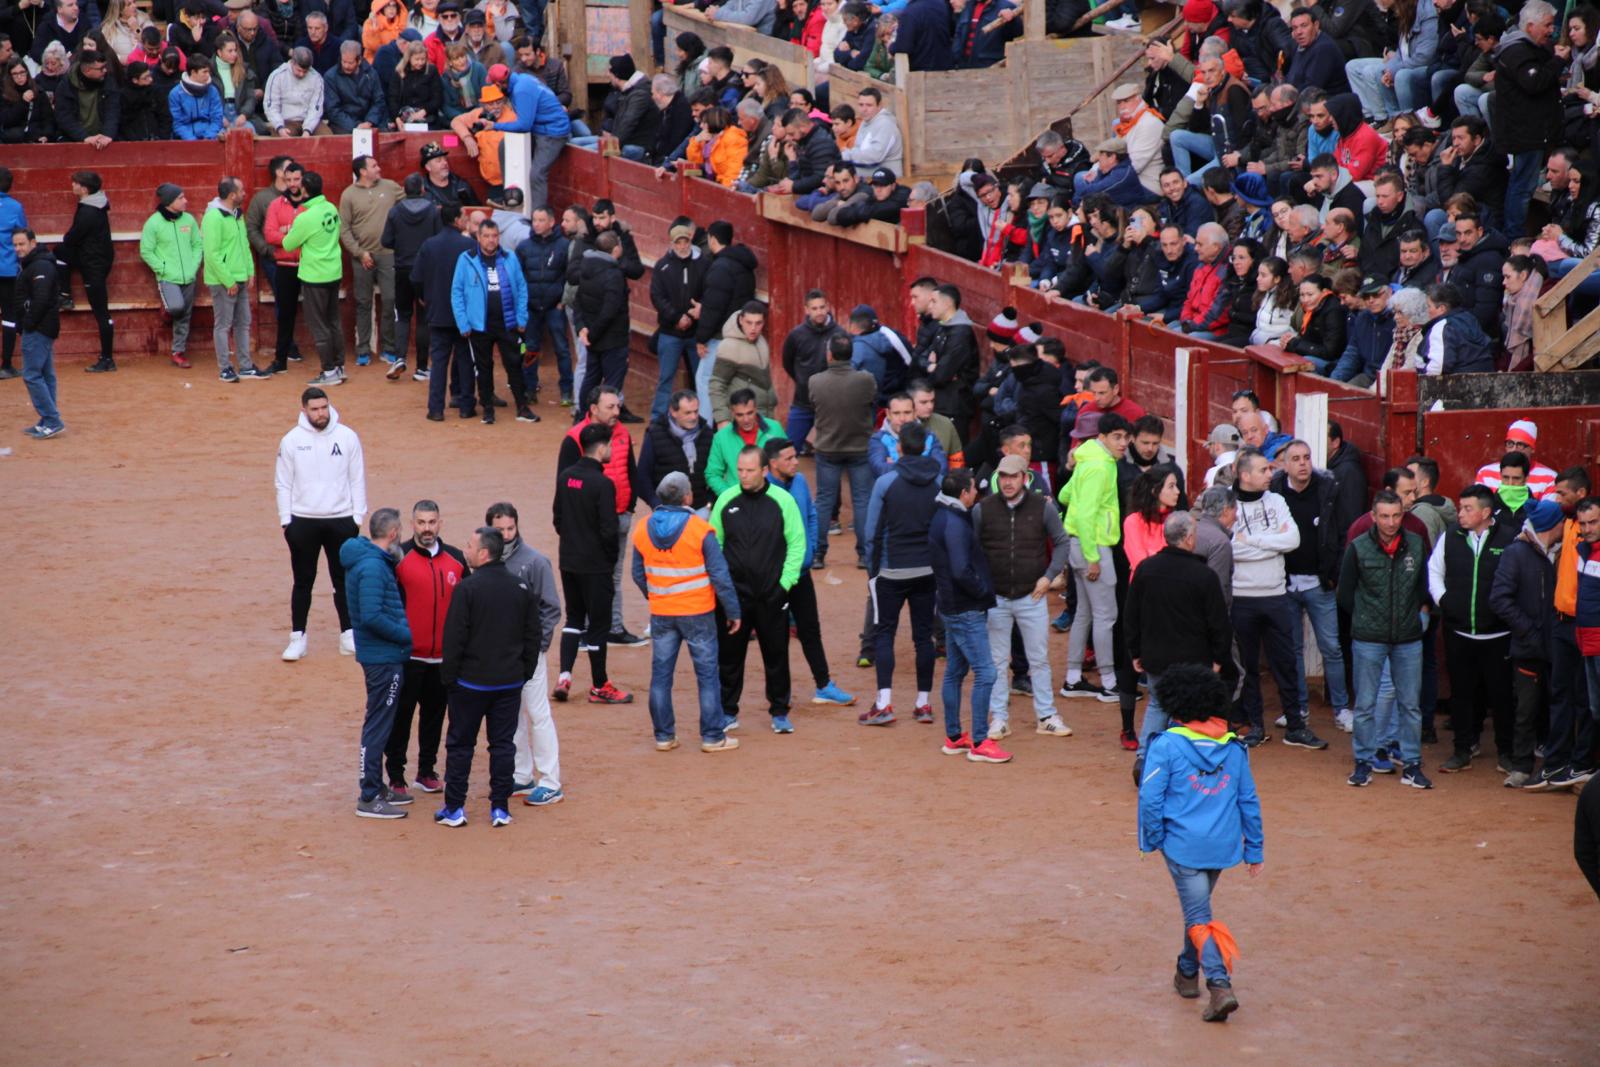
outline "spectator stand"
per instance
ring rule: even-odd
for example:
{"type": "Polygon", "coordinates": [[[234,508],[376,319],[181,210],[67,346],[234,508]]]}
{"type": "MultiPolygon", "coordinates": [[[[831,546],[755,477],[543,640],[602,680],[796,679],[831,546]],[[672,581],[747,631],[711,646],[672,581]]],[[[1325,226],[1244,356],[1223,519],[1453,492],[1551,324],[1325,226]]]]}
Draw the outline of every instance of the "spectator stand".
{"type": "MultiPolygon", "coordinates": [[[[666,4],[662,7],[666,29],[666,38],[669,43],[681,32],[693,32],[703,40],[708,50],[721,45],[732,50],[736,63],[745,63],[754,57],[778,67],[791,87],[815,88],[811,53],[799,45],[760,32],[752,27],[732,23],[712,21],[690,4],[666,4]]],[[[648,56],[648,36],[633,38],[633,55],[648,56]]]]}
{"type": "Polygon", "coordinates": [[[1533,326],[1533,342],[1536,371],[1577,369],[1600,352],[1600,306],[1590,311],[1576,325],[1568,326],[1567,299],[1578,286],[1600,267],[1600,246],[1586,256],[1580,264],[1547,290],[1536,303],[1533,326]]]}

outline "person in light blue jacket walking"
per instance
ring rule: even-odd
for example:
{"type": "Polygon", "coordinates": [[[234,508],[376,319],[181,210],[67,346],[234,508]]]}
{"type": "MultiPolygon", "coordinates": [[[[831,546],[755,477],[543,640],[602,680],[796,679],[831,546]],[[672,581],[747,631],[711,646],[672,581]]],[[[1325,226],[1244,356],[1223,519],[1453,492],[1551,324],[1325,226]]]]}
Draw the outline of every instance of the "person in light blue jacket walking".
{"type": "Polygon", "coordinates": [[[1238,951],[1228,927],[1212,917],[1211,895],[1222,870],[1245,862],[1252,877],[1258,875],[1264,860],[1261,811],[1245,747],[1226,726],[1231,696],[1220,677],[1205,666],[1174,663],[1155,682],[1163,710],[1177,723],[1150,741],[1139,788],[1139,847],[1142,852],[1163,852],[1184,913],[1184,937],[1173,984],[1180,997],[1199,998],[1199,973],[1203,968],[1210,996],[1201,1018],[1222,1023],[1239,1005],[1229,977],[1238,951]]]}
{"type": "Polygon", "coordinates": [[[479,223],[477,248],[462,252],[457,261],[451,285],[451,308],[458,332],[468,341],[474,361],[483,424],[495,423],[493,357],[497,346],[516,406],[518,422],[539,422],[539,416],[530,409],[525,391],[520,339],[528,321],[527,287],[517,259],[500,248],[499,228],[490,220],[479,223]]]}

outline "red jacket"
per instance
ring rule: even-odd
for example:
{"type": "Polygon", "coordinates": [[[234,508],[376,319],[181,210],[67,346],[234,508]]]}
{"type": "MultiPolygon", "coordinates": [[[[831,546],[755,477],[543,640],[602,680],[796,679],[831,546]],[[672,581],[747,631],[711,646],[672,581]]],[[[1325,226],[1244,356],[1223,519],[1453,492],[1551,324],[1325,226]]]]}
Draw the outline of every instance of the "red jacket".
{"type": "MultiPolygon", "coordinates": [[[[1225,280],[1229,264],[1224,256],[1220,256],[1211,264],[1199,264],[1194,270],[1189,291],[1180,315],[1181,321],[1196,323],[1201,322],[1210,310],[1225,280]]],[[[1226,328],[1229,322],[1229,310],[1225,307],[1218,320],[1209,327],[1212,332],[1220,332],[1226,328]]]]}
{"type": "MultiPolygon", "coordinates": [[[[631,509],[635,501],[629,472],[634,468],[630,435],[620,420],[613,426],[611,456],[602,469],[615,486],[618,515],[631,509]]],[[[573,426],[566,436],[573,443],[568,455],[581,456],[578,440],[582,430],[590,424],[590,418],[586,415],[582,420],[573,426]]]]}
{"type": "Polygon", "coordinates": [[[454,41],[447,40],[438,28],[424,39],[425,48],[429,59],[443,78],[448,66],[448,60],[446,54],[446,46],[450,43],[460,42],[465,43],[465,27],[463,22],[462,31],[454,41]]]}
{"type": "Polygon", "coordinates": [[[413,540],[402,543],[402,559],[396,568],[396,580],[400,587],[413,643],[411,659],[436,662],[442,661],[442,640],[445,620],[453,593],[469,569],[460,550],[441,541],[437,543],[438,551],[432,555],[416,547],[413,540]]]}
{"type": "Polygon", "coordinates": [[[1380,164],[1386,161],[1388,146],[1384,139],[1368,123],[1362,122],[1349,136],[1341,135],[1334,154],[1338,164],[1351,175],[1352,181],[1362,181],[1370,178],[1380,164]]]}
{"type": "Polygon", "coordinates": [[[294,220],[304,209],[304,200],[298,205],[294,204],[284,195],[280,195],[269,204],[263,226],[263,232],[267,241],[273,248],[273,258],[278,265],[297,265],[300,258],[300,248],[287,252],[283,247],[283,241],[294,220]]]}
{"type": "Polygon", "coordinates": [[[823,31],[826,19],[819,6],[815,6],[809,13],[806,21],[797,34],[793,42],[803,47],[814,57],[819,56],[821,48],[823,31]]]}

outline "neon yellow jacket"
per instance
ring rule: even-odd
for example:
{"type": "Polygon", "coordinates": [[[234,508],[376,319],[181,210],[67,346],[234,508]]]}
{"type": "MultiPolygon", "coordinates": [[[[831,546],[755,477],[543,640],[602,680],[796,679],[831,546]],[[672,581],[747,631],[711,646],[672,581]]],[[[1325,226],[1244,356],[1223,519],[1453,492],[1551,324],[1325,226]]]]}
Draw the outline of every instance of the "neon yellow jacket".
{"type": "Polygon", "coordinates": [[[1086,563],[1100,563],[1100,549],[1118,544],[1121,534],[1120,510],[1117,494],[1116,461],[1097,440],[1091,438],[1078,447],[1072,476],[1058,495],[1058,501],[1066,510],[1064,526],[1068,535],[1079,539],[1086,563]]]}

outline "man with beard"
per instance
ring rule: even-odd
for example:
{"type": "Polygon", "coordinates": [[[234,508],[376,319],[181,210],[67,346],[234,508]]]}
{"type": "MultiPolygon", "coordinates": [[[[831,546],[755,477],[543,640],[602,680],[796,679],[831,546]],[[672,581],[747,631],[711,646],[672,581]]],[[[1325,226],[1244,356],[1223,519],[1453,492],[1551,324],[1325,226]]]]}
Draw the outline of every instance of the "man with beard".
{"type": "Polygon", "coordinates": [[[845,333],[835,320],[826,294],[820,289],[813,289],[806,293],[804,301],[805,317],[785,338],[782,348],[782,363],[785,371],[794,383],[794,392],[787,420],[786,435],[800,453],[810,452],[806,442],[814,423],[814,412],[809,393],[808,384],[811,377],[827,367],[829,340],[845,333]]]}

